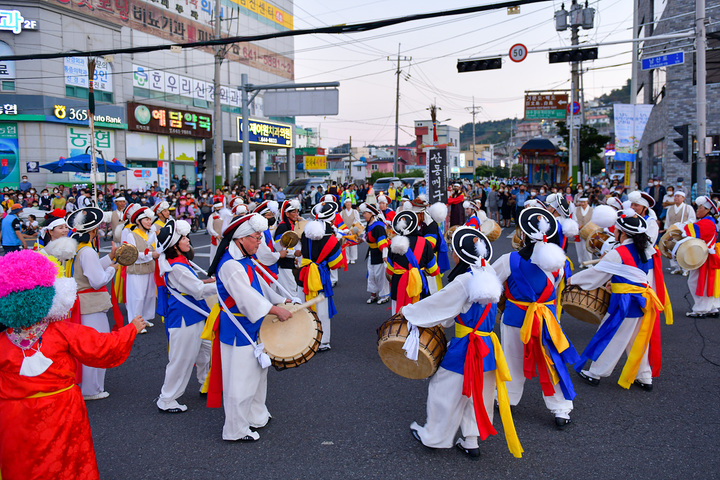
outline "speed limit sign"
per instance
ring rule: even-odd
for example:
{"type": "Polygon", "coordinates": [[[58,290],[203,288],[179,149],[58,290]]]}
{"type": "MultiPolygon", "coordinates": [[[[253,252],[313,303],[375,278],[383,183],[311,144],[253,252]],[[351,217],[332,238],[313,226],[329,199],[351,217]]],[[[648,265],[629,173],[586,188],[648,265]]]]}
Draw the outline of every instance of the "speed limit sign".
{"type": "Polygon", "coordinates": [[[528,51],[526,46],[519,43],[514,45],[510,48],[509,55],[510,60],[517,63],[523,61],[527,57],[528,51]]]}

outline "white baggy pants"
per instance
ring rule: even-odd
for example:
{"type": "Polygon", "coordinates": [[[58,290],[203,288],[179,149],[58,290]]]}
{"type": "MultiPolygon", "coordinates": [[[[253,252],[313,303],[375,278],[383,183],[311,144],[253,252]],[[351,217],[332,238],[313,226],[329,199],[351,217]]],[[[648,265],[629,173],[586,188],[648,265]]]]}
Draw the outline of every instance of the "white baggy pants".
{"type": "Polygon", "coordinates": [[[132,321],[137,315],[141,315],[144,320],[152,322],[155,317],[156,311],[156,287],[153,273],[138,275],[128,273],[126,283],[126,306],[128,317],[128,322],[132,321]]]}
{"type": "MultiPolygon", "coordinates": [[[[464,438],[463,447],[468,448],[477,448],[479,433],[472,398],[462,395],[464,376],[440,367],[430,380],[428,391],[426,424],[421,427],[415,422],[411,425],[411,429],[417,430],[423,444],[429,447],[438,448],[449,448],[453,446],[457,437],[459,427],[464,438]]],[[[490,423],[493,419],[493,408],[496,386],[495,371],[488,371],[483,374],[483,401],[490,423]]]]}
{"type": "MultiPolygon", "coordinates": [[[[82,376],[81,389],[83,396],[89,396],[104,392],[104,382],[106,369],[90,367],[82,364],[82,376]]],[[[90,327],[101,333],[109,333],[110,329],[106,311],[89,314],[81,314],[80,319],[82,325],[90,327]]]]}
{"type": "MultiPolygon", "coordinates": [[[[514,406],[518,404],[522,397],[525,379],[523,367],[524,353],[524,345],[520,336],[520,328],[509,326],[503,323],[501,325],[501,342],[512,380],[506,383],[508,392],[510,405],[514,406]]],[[[569,414],[573,408],[573,402],[564,398],[562,391],[557,385],[553,396],[542,396],[546,406],[556,417],[569,418],[569,414]]]]}
{"type": "Polygon", "coordinates": [[[367,291],[372,294],[382,298],[390,295],[390,285],[385,275],[386,267],[385,263],[374,265],[370,263],[371,261],[369,256],[367,262],[367,270],[368,274],[367,283],[367,291]]]}

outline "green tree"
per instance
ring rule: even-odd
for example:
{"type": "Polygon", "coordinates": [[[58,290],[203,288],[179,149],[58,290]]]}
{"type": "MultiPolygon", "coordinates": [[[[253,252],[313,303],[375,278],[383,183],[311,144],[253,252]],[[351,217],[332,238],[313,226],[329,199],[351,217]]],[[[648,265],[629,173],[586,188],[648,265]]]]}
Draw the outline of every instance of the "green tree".
{"type": "Polygon", "coordinates": [[[512,166],[511,171],[511,176],[514,177],[520,177],[524,176],[524,165],[520,164],[516,164],[512,166]]]}
{"type": "MultiPolygon", "coordinates": [[[[596,128],[586,125],[581,125],[580,132],[580,145],[579,156],[581,164],[591,161],[591,170],[590,175],[599,175],[604,167],[604,161],[600,154],[604,151],[606,144],[611,140],[610,136],[603,135],[599,134],[596,128]]],[[[557,122],[558,133],[561,137],[565,146],[569,146],[569,131],[565,122],[557,122]]]]}
{"type": "Polygon", "coordinates": [[[475,176],[481,178],[490,177],[493,175],[494,171],[495,170],[491,167],[485,166],[478,166],[475,170],[475,176]]]}

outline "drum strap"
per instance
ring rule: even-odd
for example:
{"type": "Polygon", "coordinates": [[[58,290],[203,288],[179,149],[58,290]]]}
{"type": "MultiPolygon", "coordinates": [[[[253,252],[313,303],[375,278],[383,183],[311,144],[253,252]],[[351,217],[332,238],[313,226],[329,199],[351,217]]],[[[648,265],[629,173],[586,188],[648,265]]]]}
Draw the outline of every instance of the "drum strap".
{"type": "Polygon", "coordinates": [[[261,343],[259,344],[254,341],[240,323],[235,317],[245,315],[239,314],[234,314],[230,311],[220,295],[218,295],[218,302],[221,306],[223,310],[237,329],[242,333],[253,347],[255,357],[262,369],[266,369],[271,365],[271,361],[268,355],[264,351],[264,345],[261,343]]]}
{"type": "Polygon", "coordinates": [[[185,298],[185,294],[183,294],[173,288],[168,284],[166,284],[166,287],[171,294],[180,302],[184,305],[202,315],[206,317],[210,315],[210,312],[207,312],[202,309],[185,298]]]}

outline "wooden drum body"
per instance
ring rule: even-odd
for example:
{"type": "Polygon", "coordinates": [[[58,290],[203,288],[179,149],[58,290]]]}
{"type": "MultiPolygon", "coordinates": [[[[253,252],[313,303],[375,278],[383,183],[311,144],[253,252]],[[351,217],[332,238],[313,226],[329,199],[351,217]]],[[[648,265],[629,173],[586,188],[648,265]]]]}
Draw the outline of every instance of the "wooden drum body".
{"type": "Polygon", "coordinates": [[[274,315],[267,315],[264,319],[259,332],[258,343],[263,343],[265,351],[270,358],[273,366],[278,370],[282,370],[295,367],[305,363],[317,353],[322,337],[322,327],[316,313],[308,308],[301,308],[297,305],[283,304],[281,307],[293,312],[292,317],[283,323],[274,315]]]}
{"type": "Polygon", "coordinates": [[[436,372],[447,350],[447,343],[443,328],[439,326],[428,328],[419,328],[419,342],[418,361],[413,361],[407,358],[403,349],[404,343],[408,336],[408,324],[402,315],[398,313],[392,317],[377,329],[378,336],[377,349],[382,361],[390,370],[399,375],[411,379],[421,379],[428,378],[436,372]]]}
{"type": "Polygon", "coordinates": [[[564,311],[571,315],[579,320],[592,324],[599,325],[607,312],[610,302],[611,293],[606,290],[603,287],[588,291],[583,290],[574,285],[570,285],[562,293],[561,303],[564,311]]]}
{"type": "Polygon", "coordinates": [[[589,253],[600,256],[602,253],[602,248],[606,241],[610,238],[610,234],[606,233],[601,228],[591,233],[593,234],[586,239],[586,249],[589,253]]]}
{"type": "Polygon", "coordinates": [[[698,238],[690,238],[685,240],[679,245],[675,251],[674,256],[679,266],[685,270],[695,270],[701,267],[706,261],[709,253],[707,244],[702,240],[698,238]]]}
{"type": "Polygon", "coordinates": [[[481,224],[480,231],[487,237],[490,242],[496,241],[500,236],[502,232],[502,229],[498,223],[493,220],[489,219],[481,224]]]}
{"type": "Polygon", "coordinates": [[[579,234],[580,238],[586,241],[591,235],[597,231],[602,231],[602,228],[592,222],[588,222],[581,230],[580,228],[579,234]]]}
{"type": "Polygon", "coordinates": [[[519,227],[517,227],[514,235],[511,241],[511,246],[513,250],[518,251],[523,247],[523,241],[522,232],[519,227]]]}
{"type": "Polygon", "coordinates": [[[672,252],[677,242],[683,238],[683,233],[681,229],[675,225],[671,225],[668,229],[663,235],[658,243],[658,247],[661,254],[665,257],[669,259],[673,259],[672,252]]]}

